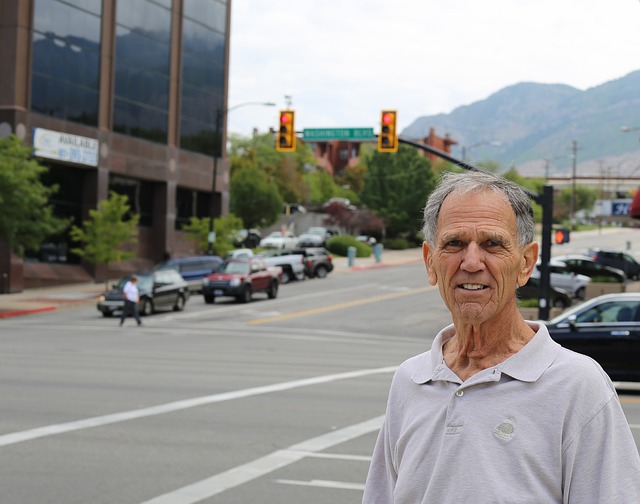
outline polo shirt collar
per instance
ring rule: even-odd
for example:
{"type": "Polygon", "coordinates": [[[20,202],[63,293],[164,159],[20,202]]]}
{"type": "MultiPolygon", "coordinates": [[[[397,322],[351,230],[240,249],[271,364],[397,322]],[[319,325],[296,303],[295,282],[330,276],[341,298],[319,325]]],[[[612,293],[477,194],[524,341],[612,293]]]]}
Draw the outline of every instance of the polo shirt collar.
{"type": "MultiPolygon", "coordinates": [[[[526,382],[535,382],[554,361],[560,349],[560,345],[552,340],[545,325],[541,323],[531,322],[526,322],[536,333],[530,341],[519,351],[494,367],[501,373],[505,373],[515,379],[526,382]]],[[[453,374],[444,362],[442,350],[446,342],[455,335],[455,326],[451,324],[440,331],[435,337],[430,351],[423,354],[411,378],[414,383],[421,384],[440,379],[446,379],[445,377],[453,374]]]]}

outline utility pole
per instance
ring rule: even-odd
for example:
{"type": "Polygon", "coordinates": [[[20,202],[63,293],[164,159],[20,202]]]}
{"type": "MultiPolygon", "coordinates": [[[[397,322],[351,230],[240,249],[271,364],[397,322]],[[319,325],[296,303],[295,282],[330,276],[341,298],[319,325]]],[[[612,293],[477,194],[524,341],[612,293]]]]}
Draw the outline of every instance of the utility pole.
{"type": "Polygon", "coordinates": [[[575,228],[575,222],[576,200],[576,178],[577,156],[577,141],[573,139],[572,144],[572,191],[570,205],[570,216],[571,224],[570,228],[573,232],[575,228]]]}

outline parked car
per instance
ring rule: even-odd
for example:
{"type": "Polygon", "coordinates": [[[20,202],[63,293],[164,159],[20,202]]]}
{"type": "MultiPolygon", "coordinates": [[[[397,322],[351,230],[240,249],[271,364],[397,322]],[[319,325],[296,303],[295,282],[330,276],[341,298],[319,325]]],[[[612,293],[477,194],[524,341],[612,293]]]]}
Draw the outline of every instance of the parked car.
{"type": "Polygon", "coordinates": [[[255,255],[252,249],[245,248],[238,249],[232,250],[226,254],[224,259],[227,261],[232,259],[247,258],[252,257],[255,255]]]}
{"type": "Polygon", "coordinates": [[[279,266],[282,270],[282,276],[281,283],[284,284],[294,280],[303,280],[306,278],[305,273],[305,265],[303,253],[294,249],[275,249],[262,252],[257,256],[263,259],[268,266],[279,266]]]}
{"type": "MultiPolygon", "coordinates": [[[[539,278],[530,277],[526,284],[517,289],[519,299],[538,299],[541,297],[540,282],[539,278]]],[[[559,308],[566,308],[572,305],[572,295],[566,290],[551,286],[550,289],[550,300],[551,306],[559,308]]]]}
{"type": "MultiPolygon", "coordinates": [[[[137,272],[139,296],[138,308],[140,315],[147,316],[161,310],[171,310],[180,311],[184,309],[186,303],[190,296],[189,283],[174,269],[162,270],[137,272]]],[[[116,313],[121,313],[124,306],[124,295],[122,289],[132,275],[127,275],[114,285],[112,289],[104,293],[98,298],[97,309],[106,317],[112,316],[116,313]]]]}
{"type": "Polygon", "coordinates": [[[552,338],[566,348],[588,355],[598,362],[614,381],[640,381],[640,293],[617,293],[599,296],[584,302],[568,310],[546,323],[552,338]]]}
{"type": "Polygon", "coordinates": [[[376,244],[377,242],[376,238],[372,236],[366,235],[359,235],[355,237],[357,241],[367,244],[367,245],[372,246],[376,244]]]}
{"type": "MultiPolygon", "coordinates": [[[[584,299],[586,287],[591,281],[589,277],[571,272],[569,268],[563,263],[552,259],[549,264],[550,272],[550,284],[554,287],[563,289],[569,291],[574,298],[580,299],[584,299]]],[[[533,278],[540,278],[540,269],[541,261],[539,260],[532,274],[533,278]]]]}
{"type": "Polygon", "coordinates": [[[606,281],[624,283],[626,280],[626,275],[623,270],[604,265],[594,261],[591,257],[582,255],[563,255],[553,257],[553,261],[559,261],[567,265],[569,270],[577,274],[582,274],[598,281],[606,281]]]}
{"type": "Polygon", "coordinates": [[[309,247],[302,249],[295,249],[292,251],[294,254],[299,253],[303,255],[304,261],[305,275],[310,278],[325,278],[334,268],[332,255],[330,254],[328,250],[322,247],[309,247]]]}
{"type": "Polygon", "coordinates": [[[259,246],[262,236],[259,230],[255,229],[242,229],[237,232],[234,238],[233,243],[234,247],[245,248],[255,248],[259,246]]]}
{"type": "Polygon", "coordinates": [[[252,258],[236,259],[226,262],[223,268],[218,272],[208,276],[204,279],[202,293],[206,303],[211,304],[215,302],[215,298],[225,296],[235,297],[237,301],[246,303],[251,301],[253,294],[260,292],[266,293],[269,299],[273,299],[277,297],[282,271],[280,267],[270,267],[261,259],[257,257],[252,258]]]}
{"type": "Polygon", "coordinates": [[[157,265],[154,269],[158,271],[161,270],[173,269],[179,272],[182,277],[187,281],[191,292],[200,292],[204,277],[218,270],[225,261],[219,256],[193,256],[191,257],[186,257],[170,259],[157,265]]]}
{"type": "Polygon", "coordinates": [[[298,247],[325,247],[327,240],[337,233],[326,228],[326,227],[317,226],[311,227],[298,237],[298,247]]]}
{"type": "Polygon", "coordinates": [[[292,249],[298,246],[298,238],[292,232],[288,231],[283,232],[279,231],[274,231],[260,241],[259,247],[264,248],[292,249]]]}
{"type": "Polygon", "coordinates": [[[629,254],[617,250],[597,248],[589,249],[589,253],[595,261],[601,264],[619,269],[625,272],[628,278],[636,280],[640,278],[640,264],[629,254]]]}

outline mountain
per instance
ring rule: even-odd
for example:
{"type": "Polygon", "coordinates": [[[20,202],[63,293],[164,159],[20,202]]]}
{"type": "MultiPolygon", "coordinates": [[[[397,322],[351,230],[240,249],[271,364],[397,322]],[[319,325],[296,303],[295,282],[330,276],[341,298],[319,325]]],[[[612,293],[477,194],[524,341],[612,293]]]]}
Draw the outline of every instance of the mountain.
{"type": "Polygon", "coordinates": [[[494,160],[506,167],[515,165],[522,174],[530,176],[544,176],[545,164],[552,174],[565,175],[572,170],[572,141],[577,141],[577,162],[581,173],[598,173],[603,164],[626,165],[621,169],[629,172],[640,166],[640,130],[622,133],[621,126],[640,127],[640,69],[621,78],[582,91],[567,85],[555,84],[519,83],[505,88],[483,100],[454,109],[451,113],[419,117],[400,134],[408,138],[425,138],[432,126],[440,137],[447,133],[459,144],[452,149],[453,156],[461,158],[463,149],[471,160],[494,160]],[[498,146],[489,143],[500,142],[498,146]]]}

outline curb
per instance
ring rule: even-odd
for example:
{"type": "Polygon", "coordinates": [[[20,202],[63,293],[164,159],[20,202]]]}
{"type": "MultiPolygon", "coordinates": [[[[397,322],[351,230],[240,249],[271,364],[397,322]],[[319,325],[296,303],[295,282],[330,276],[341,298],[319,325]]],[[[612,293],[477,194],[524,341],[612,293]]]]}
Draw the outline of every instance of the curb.
{"type": "Polygon", "coordinates": [[[423,262],[424,261],[420,258],[416,259],[413,259],[401,262],[387,263],[377,263],[372,265],[360,266],[353,266],[349,269],[352,271],[356,271],[372,269],[389,267],[394,266],[399,266],[403,265],[414,264],[423,262]]]}
{"type": "Polygon", "coordinates": [[[0,312],[0,319],[8,318],[46,312],[56,311],[58,307],[52,306],[45,307],[39,308],[20,310],[16,310],[10,311],[0,312]]]}

